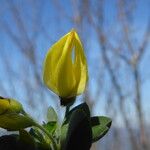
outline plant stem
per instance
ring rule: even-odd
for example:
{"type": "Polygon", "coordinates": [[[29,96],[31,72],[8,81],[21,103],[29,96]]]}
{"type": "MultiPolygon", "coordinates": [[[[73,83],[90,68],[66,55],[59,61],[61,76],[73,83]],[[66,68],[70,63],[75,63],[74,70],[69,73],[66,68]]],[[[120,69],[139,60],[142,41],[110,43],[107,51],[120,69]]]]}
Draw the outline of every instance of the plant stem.
{"type": "Polygon", "coordinates": [[[50,140],[52,144],[52,148],[53,150],[57,150],[57,145],[51,134],[49,134],[49,133],[44,127],[39,124],[28,114],[24,111],[21,113],[26,116],[31,119],[32,119],[33,123],[34,121],[34,126],[38,128],[46,134],[50,140]]]}
{"type": "Polygon", "coordinates": [[[68,105],[66,106],[65,117],[66,117],[69,112],[70,108],[70,105],[68,105]]]}
{"type": "Polygon", "coordinates": [[[53,149],[53,150],[57,150],[57,145],[52,136],[51,137],[51,133],[50,135],[49,132],[42,126],[37,123],[35,123],[36,128],[37,127],[45,133],[49,138],[52,143],[53,149]]]}

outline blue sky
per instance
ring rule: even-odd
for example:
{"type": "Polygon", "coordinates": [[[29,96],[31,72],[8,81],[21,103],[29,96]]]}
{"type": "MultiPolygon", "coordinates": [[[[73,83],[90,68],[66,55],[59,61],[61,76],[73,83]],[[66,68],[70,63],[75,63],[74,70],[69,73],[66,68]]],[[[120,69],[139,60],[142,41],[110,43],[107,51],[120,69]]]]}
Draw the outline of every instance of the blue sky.
{"type": "MultiPolygon", "coordinates": [[[[31,5],[28,5],[28,1],[18,0],[13,0],[15,6],[21,6],[21,12],[23,12],[23,21],[27,27],[27,31],[30,38],[33,36],[33,32],[30,31],[33,30],[32,17],[32,13],[37,13],[38,17],[42,22],[42,27],[44,27],[48,36],[45,38],[42,33],[37,33],[37,43],[36,41],[37,54],[39,58],[40,69],[41,75],[42,73],[42,63],[44,59],[46,53],[50,46],[62,36],[72,29],[74,26],[72,22],[67,20],[69,16],[70,18],[73,14],[73,7],[70,1],[67,0],[61,1],[62,8],[66,8],[64,12],[67,17],[59,17],[60,13],[63,13],[61,9],[55,9],[51,3],[51,2],[47,0],[43,1],[37,1],[40,3],[35,3],[36,9],[41,9],[41,11],[37,12],[33,9],[31,5]]],[[[14,33],[21,37],[21,35],[18,35],[18,27],[15,25],[6,0],[1,0],[0,9],[0,17],[1,15],[0,24],[0,42],[2,45],[0,51],[4,56],[12,58],[8,60],[12,62],[12,70],[16,71],[17,77],[14,82],[16,82],[16,87],[22,84],[17,82],[17,80],[21,79],[21,73],[18,71],[21,66],[20,62],[23,62],[25,58],[19,53],[18,48],[10,39],[5,32],[1,26],[1,22],[6,21],[10,26],[14,33]]],[[[147,22],[150,12],[150,4],[149,0],[137,1],[137,8],[134,14],[134,28],[136,27],[138,29],[137,33],[139,42],[141,37],[142,39],[143,32],[146,26],[147,22]]],[[[85,50],[88,58],[89,69],[90,79],[90,86],[91,84],[94,96],[95,88],[95,74],[98,73],[93,73],[97,67],[95,61],[99,56],[99,51],[98,53],[99,46],[96,39],[96,34],[93,32],[91,35],[88,48],[91,50],[85,50]]],[[[115,5],[118,1],[113,1],[105,0],[105,8],[104,12],[107,19],[105,23],[105,28],[106,32],[110,27],[114,29],[118,28],[118,24],[115,17],[116,11],[115,5]]],[[[143,92],[144,110],[149,112],[150,106],[147,105],[147,102],[150,98],[149,90],[150,88],[150,82],[146,80],[146,82],[143,86],[143,92]]],[[[149,76],[147,71],[144,70],[149,67],[148,55],[150,57],[150,52],[149,50],[144,58],[143,63],[141,66],[141,70],[143,70],[143,76],[149,76]]],[[[0,69],[1,73],[0,78],[3,80],[0,82],[4,82],[9,91],[9,86],[8,77],[3,70],[5,70],[4,66],[0,64],[0,69]]],[[[101,112],[102,114],[103,107],[105,102],[104,103],[101,99],[100,103],[95,110],[95,114],[99,114],[99,106],[101,106],[101,112]]],[[[37,29],[41,27],[40,25],[36,25],[37,29]]],[[[34,28],[35,32],[36,34],[36,28],[34,28]]],[[[19,39],[23,42],[22,38],[19,39]]],[[[0,62],[4,60],[1,59],[0,62]]],[[[41,79],[42,81],[42,75],[41,79]]],[[[128,104],[131,105],[133,104],[128,104]]],[[[104,99],[105,100],[105,96],[104,99]]]]}

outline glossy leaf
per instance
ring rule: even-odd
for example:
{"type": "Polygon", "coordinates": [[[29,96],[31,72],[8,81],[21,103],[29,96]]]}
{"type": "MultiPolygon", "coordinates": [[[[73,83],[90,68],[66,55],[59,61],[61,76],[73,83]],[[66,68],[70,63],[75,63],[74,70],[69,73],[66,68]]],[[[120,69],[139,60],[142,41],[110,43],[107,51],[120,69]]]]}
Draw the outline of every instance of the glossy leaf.
{"type": "Polygon", "coordinates": [[[61,133],[64,134],[67,136],[63,135],[62,147],[62,150],[75,150],[80,149],[85,150],[89,150],[91,146],[92,138],[92,132],[89,119],[85,113],[84,111],[78,109],[74,111],[73,112],[70,119],[69,124],[65,124],[63,127],[63,131],[66,131],[61,133]],[[67,134],[66,133],[67,131],[67,134]]]}
{"type": "Polygon", "coordinates": [[[99,140],[101,138],[107,133],[110,128],[112,121],[110,118],[102,116],[96,116],[91,118],[92,133],[92,141],[95,142],[99,140]]]}
{"type": "Polygon", "coordinates": [[[87,116],[89,119],[90,121],[90,111],[88,105],[85,103],[83,103],[73,108],[67,115],[65,119],[64,124],[68,122],[69,121],[71,116],[73,115],[71,114],[77,110],[80,110],[84,112],[87,116]]]}

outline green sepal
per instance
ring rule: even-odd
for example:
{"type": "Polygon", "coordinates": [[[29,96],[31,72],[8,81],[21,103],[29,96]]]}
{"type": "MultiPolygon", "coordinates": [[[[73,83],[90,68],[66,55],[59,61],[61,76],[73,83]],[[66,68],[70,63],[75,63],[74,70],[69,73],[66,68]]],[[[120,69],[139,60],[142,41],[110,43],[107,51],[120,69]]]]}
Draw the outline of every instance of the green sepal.
{"type": "Polygon", "coordinates": [[[33,126],[35,124],[34,121],[26,116],[24,116],[20,114],[14,113],[9,113],[11,114],[6,114],[0,115],[0,127],[6,129],[10,131],[20,131],[18,130],[22,129],[33,126]]]}
{"type": "Polygon", "coordinates": [[[96,117],[91,117],[92,134],[92,142],[95,142],[102,138],[108,131],[110,128],[112,121],[110,118],[102,116],[94,116],[96,117]]]}
{"type": "Polygon", "coordinates": [[[68,105],[72,106],[74,103],[76,99],[76,97],[72,97],[68,98],[58,97],[60,98],[60,102],[61,106],[68,106],[68,105]]]}

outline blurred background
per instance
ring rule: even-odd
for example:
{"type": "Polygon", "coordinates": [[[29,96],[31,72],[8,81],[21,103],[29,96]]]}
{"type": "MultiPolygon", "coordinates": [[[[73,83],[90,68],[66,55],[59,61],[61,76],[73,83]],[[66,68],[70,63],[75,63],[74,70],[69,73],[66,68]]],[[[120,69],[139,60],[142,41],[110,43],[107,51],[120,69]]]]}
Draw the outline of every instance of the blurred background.
{"type": "Polygon", "coordinates": [[[150,150],[150,122],[149,118],[150,114],[150,29],[150,0],[112,0],[114,1],[106,0],[0,0],[0,95],[4,97],[11,97],[17,99],[24,105],[25,109],[40,122],[44,120],[42,116],[45,116],[47,107],[51,105],[57,109],[57,112],[61,119],[64,108],[60,108],[58,97],[47,89],[43,84],[42,77],[42,71],[43,61],[47,51],[54,42],[73,28],[77,30],[83,42],[88,63],[89,71],[89,83],[86,91],[83,96],[79,96],[75,105],[85,100],[89,105],[93,115],[105,115],[111,117],[113,121],[112,128],[104,138],[98,142],[94,144],[91,150],[150,150]]]}

